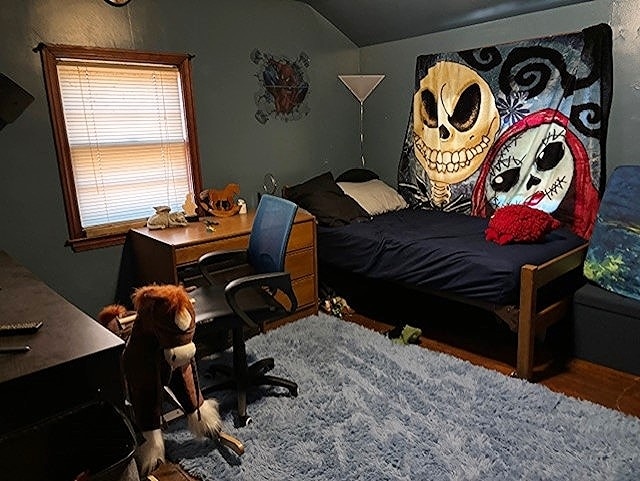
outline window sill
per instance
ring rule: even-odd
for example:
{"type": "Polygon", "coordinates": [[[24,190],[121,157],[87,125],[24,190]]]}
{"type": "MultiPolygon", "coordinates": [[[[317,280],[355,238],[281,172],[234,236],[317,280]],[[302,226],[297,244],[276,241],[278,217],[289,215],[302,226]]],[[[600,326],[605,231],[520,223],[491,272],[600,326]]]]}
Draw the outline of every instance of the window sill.
{"type": "Polygon", "coordinates": [[[85,238],[71,239],[67,241],[65,245],[71,247],[74,252],[81,252],[119,245],[123,245],[126,239],[127,232],[115,234],[85,238]]]}

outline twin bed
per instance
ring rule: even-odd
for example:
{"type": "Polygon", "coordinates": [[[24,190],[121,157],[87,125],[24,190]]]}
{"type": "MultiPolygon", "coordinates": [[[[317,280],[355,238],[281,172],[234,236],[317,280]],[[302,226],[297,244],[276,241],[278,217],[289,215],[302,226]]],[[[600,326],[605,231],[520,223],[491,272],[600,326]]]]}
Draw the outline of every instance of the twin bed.
{"type": "Polygon", "coordinates": [[[351,169],[334,179],[330,171],[284,190],[283,194],[314,215],[318,223],[318,256],[321,282],[323,268],[360,275],[364,279],[391,281],[418,293],[429,292],[489,309],[518,333],[516,375],[527,380],[533,378],[534,338],[566,314],[573,293],[584,281],[581,270],[606,179],[605,148],[612,89],[611,27],[601,23],[576,32],[454,52],[446,52],[417,56],[408,122],[398,164],[397,190],[384,183],[369,169],[351,169]]]}
{"type": "Polygon", "coordinates": [[[520,294],[521,268],[525,265],[541,265],[582,245],[584,241],[566,228],[551,231],[540,243],[499,245],[484,239],[488,219],[453,213],[406,208],[374,216],[369,222],[359,222],[337,227],[318,226],[318,256],[323,264],[375,279],[390,280],[417,288],[446,293],[490,306],[518,305],[520,294]]]}
{"type": "MultiPolygon", "coordinates": [[[[329,271],[333,275],[354,274],[365,279],[392,282],[419,296],[426,292],[483,308],[493,313],[519,335],[515,375],[531,381],[534,371],[534,347],[536,334],[542,335],[547,327],[561,319],[569,308],[572,294],[582,283],[581,268],[587,245],[585,241],[566,227],[552,230],[537,242],[501,245],[487,241],[485,232],[490,219],[458,213],[423,209],[410,206],[398,197],[396,202],[385,201],[398,193],[379,179],[375,173],[361,169],[352,169],[334,180],[332,174],[328,172],[295,186],[284,189],[283,194],[319,218],[317,229],[318,260],[320,267],[320,282],[326,281],[321,274],[329,271]],[[362,187],[354,194],[353,185],[359,179],[362,187]],[[365,204],[374,215],[357,209],[365,204]]],[[[338,293],[348,299],[348,293],[338,293]]]]}

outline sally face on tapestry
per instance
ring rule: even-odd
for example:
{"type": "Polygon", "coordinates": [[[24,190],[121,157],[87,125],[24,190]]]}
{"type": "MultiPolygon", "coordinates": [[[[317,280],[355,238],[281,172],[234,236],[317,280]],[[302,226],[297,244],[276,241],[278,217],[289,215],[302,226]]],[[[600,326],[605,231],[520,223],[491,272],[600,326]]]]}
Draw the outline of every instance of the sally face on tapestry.
{"type": "Polygon", "coordinates": [[[522,204],[550,213],[557,219],[583,238],[589,238],[594,224],[598,205],[598,193],[591,181],[588,155],[579,139],[567,129],[569,120],[559,112],[551,109],[545,109],[526,117],[510,127],[491,148],[474,187],[472,214],[488,218],[500,207],[512,204],[522,204]]]}
{"type": "Polygon", "coordinates": [[[486,164],[487,175],[481,177],[476,184],[479,191],[485,191],[474,206],[479,208],[484,203],[493,210],[511,203],[523,204],[548,212],[554,212],[565,196],[573,180],[574,168],[574,160],[566,138],[567,130],[558,124],[538,124],[511,136],[504,135],[505,143],[486,164]],[[532,149],[531,145],[538,145],[538,149],[532,149]]]}
{"type": "Polygon", "coordinates": [[[408,128],[398,169],[399,192],[415,207],[460,212],[489,218],[498,207],[513,204],[525,204],[549,213],[585,239],[590,236],[598,205],[598,193],[604,168],[604,145],[611,95],[611,28],[603,24],[572,34],[544,38],[455,53],[418,56],[416,71],[416,85],[408,128]]]}

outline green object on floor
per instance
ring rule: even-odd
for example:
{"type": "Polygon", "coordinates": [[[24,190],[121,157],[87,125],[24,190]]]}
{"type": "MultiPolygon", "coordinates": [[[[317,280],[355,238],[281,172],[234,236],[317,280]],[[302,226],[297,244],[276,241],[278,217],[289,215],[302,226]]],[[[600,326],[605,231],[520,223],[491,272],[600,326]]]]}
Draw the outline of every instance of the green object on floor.
{"type": "Polygon", "coordinates": [[[421,329],[407,325],[405,325],[402,330],[399,337],[393,339],[394,342],[400,344],[414,344],[418,342],[420,337],[422,333],[421,329]]]}

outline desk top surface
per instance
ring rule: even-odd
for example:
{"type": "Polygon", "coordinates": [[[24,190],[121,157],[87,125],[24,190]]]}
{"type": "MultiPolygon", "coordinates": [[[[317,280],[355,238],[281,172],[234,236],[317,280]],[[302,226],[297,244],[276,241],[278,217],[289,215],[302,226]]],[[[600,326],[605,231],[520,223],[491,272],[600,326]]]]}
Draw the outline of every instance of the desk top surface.
{"type": "MultiPolygon", "coordinates": [[[[175,247],[185,247],[191,245],[196,245],[202,243],[250,233],[255,212],[250,211],[246,214],[239,214],[228,217],[210,217],[205,220],[216,222],[217,224],[212,225],[213,231],[207,230],[204,219],[191,223],[184,227],[180,227],[161,229],[150,229],[147,227],[136,228],[131,231],[137,235],[141,235],[155,240],[155,241],[175,247]]],[[[314,220],[313,216],[303,209],[299,208],[293,223],[314,220]]]]}
{"type": "Polygon", "coordinates": [[[32,349],[25,353],[16,353],[0,354],[0,383],[63,364],[107,350],[124,348],[124,341],[54,291],[27,269],[19,264],[3,251],[0,251],[0,324],[10,324],[23,320],[42,320],[45,324],[34,334],[24,335],[0,336],[0,347],[27,345],[32,349]]]}

